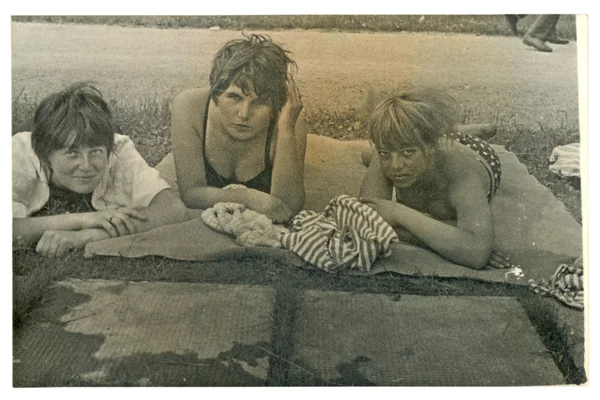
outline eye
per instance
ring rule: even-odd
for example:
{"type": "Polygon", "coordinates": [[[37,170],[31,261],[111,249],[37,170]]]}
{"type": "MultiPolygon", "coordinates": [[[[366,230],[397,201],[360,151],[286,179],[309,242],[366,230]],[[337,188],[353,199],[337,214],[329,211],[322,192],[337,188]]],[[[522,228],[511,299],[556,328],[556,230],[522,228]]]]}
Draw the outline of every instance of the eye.
{"type": "Polygon", "coordinates": [[[404,149],[403,151],[402,149],[402,154],[406,156],[410,156],[416,153],[416,149],[404,149]]]}
{"type": "Polygon", "coordinates": [[[235,93],[230,93],[232,92],[228,93],[227,92],[226,96],[229,100],[230,99],[238,101],[241,100],[242,97],[239,94],[235,93]]]}
{"type": "Polygon", "coordinates": [[[105,153],[106,152],[105,148],[101,147],[97,148],[93,148],[91,151],[92,154],[97,155],[101,155],[105,153]]]}
{"type": "Polygon", "coordinates": [[[386,150],[378,150],[378,152],[379,156],[384,158],[389,156],[390,155],[390,151],[386,150]]]}

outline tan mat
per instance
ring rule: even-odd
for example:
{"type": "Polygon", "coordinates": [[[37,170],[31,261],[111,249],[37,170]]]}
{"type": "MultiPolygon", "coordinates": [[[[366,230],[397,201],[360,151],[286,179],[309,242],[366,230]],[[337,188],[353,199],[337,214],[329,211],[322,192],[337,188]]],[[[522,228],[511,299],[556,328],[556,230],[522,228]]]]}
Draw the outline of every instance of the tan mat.
{"type": "MultiPolygon", "coordinates": [[[[492,208],[495,231],[495,247],[511,256],[511,261],[522,268],[523,275],[512,274],[505,270],[492,270],[476,271],[450,262],[429,251],[404,244],[394,245],[392,257],[376,262],[370,273],[393,271],[401,274],[447,277],[463,277],[498,282],[514,282],[525,285],[528,279],[549,278],[561,262],[568,262],[582,254],[582,234],[581,227],[549,190],[538,182],[517,159],[514,153],[506,151],[502,146],[493,145],[503,165],[503,175],[500,189],[492,202],[492,208]]],[[[236,245],[232,238],[212,231],[201,222],[198,211],[194,211],[195,219],[179,224],[161,227],[149,232],[87,244],[86,256],[101,255],[132,257],[156,255],[183,260],[217,260],[256,255],[269,256],[297,266],[304,264],[299,258],[287,251],[267,248],[244,248],[236,245]]],[[[366,169],[361,163],[360,152],[368,143],[364,141],[339,141],[321,136],[309,135],[308,141],[305,178],[306,194],[306,208],[321,212],[330,199],[341,193],[358,195],[361,181],[366,169]]],[[[172,156],[168,155],[157,167],[164,178],[176,188],[172,156]]]]}

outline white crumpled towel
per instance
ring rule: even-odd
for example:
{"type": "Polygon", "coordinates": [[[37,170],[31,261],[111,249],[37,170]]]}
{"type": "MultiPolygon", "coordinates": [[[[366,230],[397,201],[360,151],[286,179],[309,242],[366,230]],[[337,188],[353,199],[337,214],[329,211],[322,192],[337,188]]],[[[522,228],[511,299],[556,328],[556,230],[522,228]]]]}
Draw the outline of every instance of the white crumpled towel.
{"type": "Polygon", "coordinates": [[[549,167],[550,171],[561,176],[570,177],[580,177],[580,143],[573,143],[568,145],[558,146],[553,149],[551,156],[549,157],[550,165],[549,167]]]}
{"type": "Polygon", "coordinates": [[[204,211],[200,216],[206,225],[215,230],[232,235],[236,238],[236,244],[247,247],[254,246],[262,246],[278,248],[282,248],[281,237],[290,231],[282,226],[273,224],[271,219],[264,215],[252,210],[246,208],[244,205],[236,203],[217,203],[212,207],[204,211]]]}

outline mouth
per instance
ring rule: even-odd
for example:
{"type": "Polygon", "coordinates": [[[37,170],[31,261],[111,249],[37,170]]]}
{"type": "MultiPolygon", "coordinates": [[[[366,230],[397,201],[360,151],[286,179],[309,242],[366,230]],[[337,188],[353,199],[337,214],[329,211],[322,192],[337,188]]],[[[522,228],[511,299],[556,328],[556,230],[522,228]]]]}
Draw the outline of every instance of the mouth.
{"type": "Polygon", "coordinates": [[[409,174],[402,174],[400,175],[396,175],[392,176],[392,180],[395,181],[405,181],[409,179],[410,179],[411,175],[409,174]]]}
{"type": "Polygon", "coordinates": [[[95,178],[96,176],[97,175],[93,175],[89,176],[78,176],[74,178],[85,181],[89,181],[95,178]]]}
{"type": "Polygon", "coordinates": [[[248,130],[252,128],[251,126],[244,124],[234,124],[235,128],[239,130],[248,130]]]}

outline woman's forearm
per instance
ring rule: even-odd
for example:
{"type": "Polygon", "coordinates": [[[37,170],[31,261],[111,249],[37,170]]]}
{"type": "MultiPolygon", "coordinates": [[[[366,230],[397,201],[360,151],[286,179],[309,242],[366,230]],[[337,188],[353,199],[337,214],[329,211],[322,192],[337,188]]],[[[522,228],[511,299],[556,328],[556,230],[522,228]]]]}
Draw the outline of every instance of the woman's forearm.
{"type": "Polygon", "coordinates": [[[251,208],[252,202],[248,191],[244,189],[224,189],[204,186],[206,187],[196,187],[188,189],[183,194],[183,201],[188,208],[193,209],[207,209],[220,202],[229,202],[241,204],[251,208]]]}
{"type": "Polygon", "coordinates": [[[276,155],[275,156],[272,180],[271,194],[284,202],[294,214],[298,213],[303,207],[305,198],[304,177],[304,164],[299,153],[303,153],[299,148],[295,135],[289,132],[281,131],[278,136],[276,155]]]}
{"type": "Polygon", "coordinates": [[[136,226],[136,232],[141,232],[149,230],[159,226],[167,225],[181,222],[187,219],[188,211],[183,202],[169,190],[163,190],[156,195],[148,207],[143,211],[147,218],[143,220],[132,218],[131,222],[136,226]]]}
{"type": "Polygon", "coordinates": [[[392,224],[393,227],[400,227],[408,231],[430,248],[446,258],[456,263],[477,269],[485,267],[492,250],[493,234],[486,234],[482,232],[471,232],[432,218],[415,210],[401,204],[397,202],[396,217],[392,224]]]}
{"type": "Polygon", "coordinates": [[[84,229],[84,217],[86,213],[74,213],[72,214],[66,214],[38,217],[13,218],[13,241],[17,241],[21,243],[33,243],[39,240],[45,231],[50,230],[61,230],[70,231],[84,229]]]}

